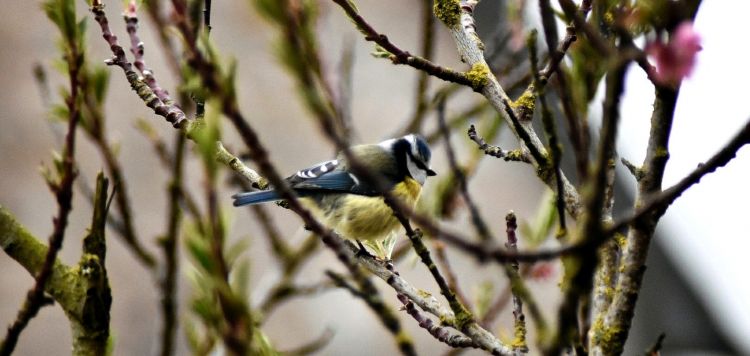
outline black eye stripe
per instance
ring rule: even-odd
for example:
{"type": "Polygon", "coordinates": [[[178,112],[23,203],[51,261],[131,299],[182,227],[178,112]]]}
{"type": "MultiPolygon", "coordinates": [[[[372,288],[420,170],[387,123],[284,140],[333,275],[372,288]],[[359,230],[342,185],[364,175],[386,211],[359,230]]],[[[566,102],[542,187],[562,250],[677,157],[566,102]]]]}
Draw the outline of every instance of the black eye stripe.
{"type": "Polygon", "coordinates": [[[428,169],[426,165],[420,160],[416,159],[412,154],[409,154],[410,158],[411,158],[412,162],[414,162],[419,169],[427,171],[428,169]]]}

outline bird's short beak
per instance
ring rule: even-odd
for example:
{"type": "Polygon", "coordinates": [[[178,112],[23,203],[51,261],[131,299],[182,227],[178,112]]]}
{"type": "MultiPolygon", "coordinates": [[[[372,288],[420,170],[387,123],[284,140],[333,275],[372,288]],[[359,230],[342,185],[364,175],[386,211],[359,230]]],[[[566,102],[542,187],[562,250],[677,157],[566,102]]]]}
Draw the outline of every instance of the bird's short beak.
{"type": "Polygon", "coordinates": [[[430,168],[427,168],[426,172],[427,174],[427,176],[435,176],[438,174],[435,171],[430,168]]]}

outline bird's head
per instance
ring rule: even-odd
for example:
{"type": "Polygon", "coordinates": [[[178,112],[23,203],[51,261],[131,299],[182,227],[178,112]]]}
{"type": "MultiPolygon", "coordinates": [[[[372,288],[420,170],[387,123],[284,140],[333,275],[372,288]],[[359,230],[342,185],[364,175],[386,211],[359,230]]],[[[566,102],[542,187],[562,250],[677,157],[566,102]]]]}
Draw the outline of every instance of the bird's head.
{"type": "Polygon", "coordinates": [[[422,136],[415,134],[410,134],[400,138],[392,139],[380,143],[380,145],[393,154],[401,165],[401,169],[405,169],[408,175],[423,185],[427,176],[435,176],[437,173],[431,169],[430,165],[431,155],[431,151],[426,141],[422,136]]]}

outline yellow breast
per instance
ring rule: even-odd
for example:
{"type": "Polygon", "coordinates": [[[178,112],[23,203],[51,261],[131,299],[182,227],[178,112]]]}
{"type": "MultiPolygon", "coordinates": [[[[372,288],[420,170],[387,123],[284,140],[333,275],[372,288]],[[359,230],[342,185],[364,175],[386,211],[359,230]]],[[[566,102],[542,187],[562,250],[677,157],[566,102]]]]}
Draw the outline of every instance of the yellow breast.
{"type": "MultiPolygon", "coordinates": [[[[339,199],[341,204],[335,213],[331,212],[323,217],[326,224],[347,238],[367,241],[384,239],[388,234],[399,226],[398,220],[393,215],[393,211],[384,201],[383,197],[372,197],[350,194],[344,194],[339,199]]],[[[410,177],[396,185],[391,192],[399,199],[408,205],[413,207],[418,200],[421,190],[421,185],[410,177]]]]}

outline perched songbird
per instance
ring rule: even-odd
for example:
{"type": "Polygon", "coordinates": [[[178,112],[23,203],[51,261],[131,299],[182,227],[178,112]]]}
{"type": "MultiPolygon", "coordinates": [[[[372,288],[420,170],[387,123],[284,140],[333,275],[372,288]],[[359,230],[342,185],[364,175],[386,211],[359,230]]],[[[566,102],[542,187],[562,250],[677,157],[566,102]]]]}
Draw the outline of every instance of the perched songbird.
{"type": "MultiPolygon", "coordinates": [[[[310,168],[302,170],[287,178],[287,182],[299,196],[302,203],[323,223],[345,237],[363,242],[375,251],[379,257],[389,258],[396,239],[399,224],[392,211],[376,188],[352,172],[343,154],[339,154],[337,159],[320,163],[310,168]]],[[[392,195],[413,207],[416,203],[427,176],[437,175],[430,167],[431,151],[423,138],[413,133],[400,138],[391,139],[375,144],[358,145],[350,148],[359,163],[380,174],[385,181],[392,195]]],[[[234,195],[234,207],[280,200],[279,194],[273,190],[241,193],[234,195]]]]}

